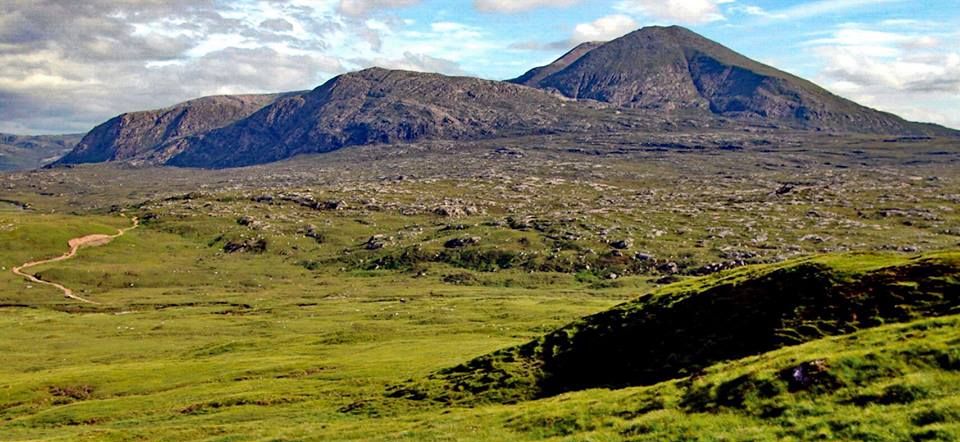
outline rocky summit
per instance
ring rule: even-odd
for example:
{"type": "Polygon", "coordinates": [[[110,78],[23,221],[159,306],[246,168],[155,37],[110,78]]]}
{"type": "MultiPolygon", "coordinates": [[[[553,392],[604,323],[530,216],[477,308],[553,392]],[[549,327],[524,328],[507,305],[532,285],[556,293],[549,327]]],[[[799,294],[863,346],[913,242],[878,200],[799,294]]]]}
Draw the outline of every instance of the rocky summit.
{"type": "Polygon", "coordinates": [[[916,133],[931,134],[948,132],[936,126],[911,123],[891,114],[870,109],[835,95],[806,80],[757,62],[682,27],[646,27],[605,44],[586,43],[548,66],[535,69],[512,81],[521,84],[557,92],[569,98],[595,100],[625,107],[670,111],[699,110],[737,119],[816,130],[882,133],[916,133]]]}

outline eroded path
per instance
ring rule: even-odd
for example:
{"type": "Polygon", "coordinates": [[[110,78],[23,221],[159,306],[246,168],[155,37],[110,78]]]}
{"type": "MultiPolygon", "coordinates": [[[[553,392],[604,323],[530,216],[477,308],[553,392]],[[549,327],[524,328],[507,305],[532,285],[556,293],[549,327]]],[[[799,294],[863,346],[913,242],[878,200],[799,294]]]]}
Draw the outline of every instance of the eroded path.
{"type": "Polygon", "coordinates": [[[135,217],[131,219],[132,223],[130,227],[119,229],[117,233],[113,235],[98,234],[88,235],[71,239],[68,241],[69,251],[58,257],[43,260],[28,262],[13,268],[12,272],[17,275],[24,277],[33,282],[57,288],[63,292],[65,297],[89,304],[100,304],[74,294],[72,290],[61,284],[54,282],[42,280],[33,275],[24,272],[24,270],[37,266],[45,264],[67,260],[73,258],[82,247],[89,247],[102,246],[123,235],[130,230],[134,229],[139,226],[139,219],[135,217]]]}

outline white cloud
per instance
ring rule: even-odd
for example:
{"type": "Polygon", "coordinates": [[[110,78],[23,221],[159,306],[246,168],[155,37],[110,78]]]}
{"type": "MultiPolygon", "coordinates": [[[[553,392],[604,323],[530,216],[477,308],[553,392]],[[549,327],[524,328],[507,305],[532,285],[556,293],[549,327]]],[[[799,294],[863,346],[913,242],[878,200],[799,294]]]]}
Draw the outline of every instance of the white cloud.
{"type": "Polygon", "coordinates": [[[875,6],[880,4],[902,2],[907,0],[820,0],[802,3],[794,6],[772,11],[767,10],[755,5],[735,6],[733,10],[751,15],[773,20],[793,20],[806,19],[819,16],[839,13],[860,8],[875,6]]]}
{"type": "Polygon", "coordinates": [[[590,41],[605,41],[620,37],[634,30],[638,27],[638,23],[632,18],[628,16],[618,14],[603,17],[589,23],[578,24],[575,28],[570,42],[575,44],[590,41]]]}
{"type": "Polygon", "coordinates": [[[381,57],[373,59],[363,59],[353,60],[356,64],[376,66],[392,69],[433,73],[440,73],[448,75],[466,75],[466,73],[456,62],[423,54],[419,54],[410,52],[404,52],[401,57],[395,58],[389,58],[381,57]]]}
{"type": "Polygon", "coordinates": [[[885,50],[895,54],[896,49],[888,48],[865,51],[858,47],[824,46],[817,49],[815,53],[821,56],[827,64],[822,73],[832,79],[858,86],[863,89],[883,88],[907,92],[936,92],[960,94],[960,56],[957,52],[929,55],[924,57],[903,55],[887,56],[885,50]]]}
{"type": "Polygon", "coordinates": [[[512,13],[522,12],[543,7],[566,7],[580,2],[583,0],[474,0],[474,7],[478,10],[483,12],[512,13]]]}
{"type": "Polygon", "coordinates": [[[412,6],[418,4],[421,0],[339,0],[338,11],[348,16],[357,17],[365,16],[378,10],[412,6]]]}
{"type": "Polygon", "coordinates": [[[824,74],[833,79],[866,88],[880,87],[902,91],[935,91],[960,94],[960,53],[956,52],[956,42],[946,43],[940,36],[905,32],[882,31],[861,27],[845,26],[835,30],[829,37],[811,40],[807,43],[825,63],[824,74]]]}
{"type": "Polygon", "coordinates": [[[772,19],[777,18],[782,18],[782,16],[772,13],[761,7],[753,5],[735,5],[729,9],[730,11],[742,13],[747,15],[772,19]]]}
{"type": "Polygon", "coordinates": [[[469,39],[483,39],[483,34],[481,29],[460,23],[452,22],[436,22],[431,23],[430,27],[433,32],[445,34],[446,37],[453,38],[460,40],[469,39]]]}
{"type": "Polygon", "coordinates": [[[940,40],[930,35],[912,35],[903,33],[865,29],[860,27],[844,26],[832,32],[830,36],[812,40],[805,44],[813,46],[836,45],[847,47],[858,47],[867,50],[879,48],[883,55],[896,55],[900,48],[929,48],[939,46],[940,40]]]}
{"type": "Polygon", "coordinates": [[[0,0],[0,127],[23,133],[82,132],[119,113],[161,107],[205,95],[274,92],[311,89],[338,73],[375,66],[463,75],[468,67],[497,72],[505,78],[515,70],[495,61],[508,43],[480,28],[448,20],[420,23],[387,14],[376,14],[379,9],[413,5],[420,0],[277,0],[229,3],[213,0],[87,0],[80,2],[53,0],[0,0]]]}
{"type": "Polygon", "coordinates": [[[879,26],[881,30],[863,25],[847,25],[834,30],[829,36],[812,40],[806,44],[823,64],[819,80],[829,88],[856,101],[913,119],[931,121],[956,127],[960,126],[960,117],[953,110],[960,105],[960,53],[957,49],[960,38],[955,34],[931,34],[911,28],[911,23],[902,22],[899,28],[891,28],[890,23],[879,26]]]}
{"type": "Polygon", "coordinates": [[[733,2],[730,0],[621,0],[615,7],[618,11],[628,14],[637,14],[672,23],[697,24],[723,20],[724,16],[721,11],[719,5],[733,2]]]}

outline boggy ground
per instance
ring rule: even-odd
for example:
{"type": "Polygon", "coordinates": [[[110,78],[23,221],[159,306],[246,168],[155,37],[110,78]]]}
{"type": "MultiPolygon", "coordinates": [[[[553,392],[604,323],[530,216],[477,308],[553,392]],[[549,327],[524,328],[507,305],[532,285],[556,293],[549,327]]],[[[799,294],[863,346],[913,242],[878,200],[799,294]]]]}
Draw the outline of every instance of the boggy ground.
{"type": "Polygon", "coordinates": [[[642,142],[622,133],[588,139],[536,138],[463,144],[443,143],[359,148],[259,167],[227,171],[89,166],[0,176],[0,246],[0,355],[0,432],[8,439],[120,440],[481,439],[671,439],[709,434],[737,439],[850,438],[947,440],[957,435],[954,353],[959,335],[955,315],[869,329],[702,368],[694,378],[669,379],[652,386],[581,391],[515,405],[448,407],[437,402],[388,397],[391,388],[506,347],[522,344],[578,319],[647,293],[749,264],[770,265],[823,252],[868,252],[899,260],[957,248],[960,241],[958,147],[941,140],[786,138],[759,143],[740,134],[710,133],[642,142]],[[119,215],[139,216],[143,225],[105,246],[82,250],[73,260],[30,269],[46,280],[59,282],[100,305],[84,305],[11,274],[12,266],[65,253],[69,238],[114,232],[130,222],[119,215]],[[781,373],[806,363],[825,366],[842,384],[828,391],[792,391],[781,373]]]}

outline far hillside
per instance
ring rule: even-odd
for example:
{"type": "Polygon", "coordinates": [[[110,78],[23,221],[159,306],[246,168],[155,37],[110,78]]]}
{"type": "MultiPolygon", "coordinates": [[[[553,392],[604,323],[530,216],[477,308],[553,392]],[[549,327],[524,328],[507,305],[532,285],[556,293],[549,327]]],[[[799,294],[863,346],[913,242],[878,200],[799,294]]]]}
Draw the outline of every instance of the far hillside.
{"type": "Polygon", "coordinates": [[[83,134],[55,135],[27,136],[21,135],[0,134],[0,172],[9,171],[30,170],[39,168],[54,162],[72,150],[81,138],[83,134]]]}

